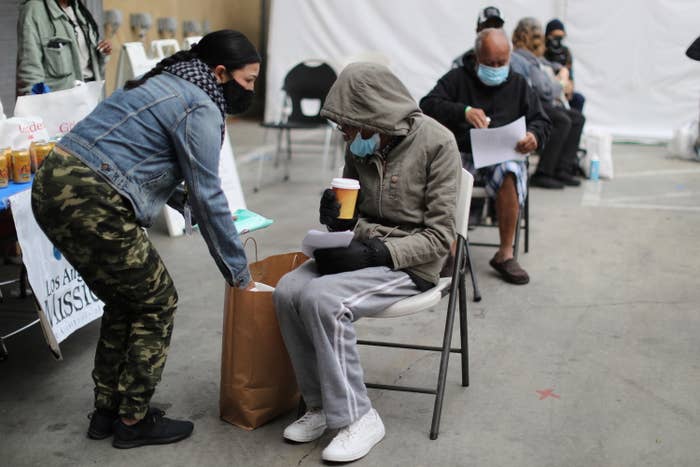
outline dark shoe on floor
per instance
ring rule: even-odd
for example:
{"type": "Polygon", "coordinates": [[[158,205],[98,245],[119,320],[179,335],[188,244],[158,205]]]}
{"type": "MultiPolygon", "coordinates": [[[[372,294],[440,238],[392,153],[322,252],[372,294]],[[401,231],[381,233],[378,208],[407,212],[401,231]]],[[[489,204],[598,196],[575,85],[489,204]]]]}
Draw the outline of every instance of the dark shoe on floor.
{"type": "Polygon", "coordinates": [[[116,421],[114,425],[114,433],[113,446],[116,448],[125,449],[148,445],[155,445],[175,443],[190,436],[193,430],[194,426],[193,422],[176,420],[165,418],[163,410],[150,409],[145,418],[134,425],[130,426],[125,425],[121,420],[116,421]]]}
{"type": "Polygon", "coordinates": [[[530,179],[530,185],[532,186],[549,189],[560,189],[564,188],[564,184],[558,180],[545,174],[541,173],[534,173],[530,179]]]}
{"type": "Polygon", "coordinates": [[[118,418],[118,413],[115,411],[111,411],[104,409],[97,409],[89,415],[90,422],[87,434],[88,438],[96,440],[101,440],[113,435],[113,424],[118,418]]]}
{"type": "Polygon", "coordinates": [[[580,186],[581,182],[573,176],[568,173],[564,172],[558,172],[555,177],[556,179],[562,183],[567,186],[580,186]]]}
{"type": "Polygon", "coordinates": [[[514,258],[509,259],[502,262],[496,262],[496,257],[494,256],[489,263],[495,270],[499,272],[505,281],[513,284],[522,285],[529,283],[529,276],[526,271],[522,268],[514,258]]]}

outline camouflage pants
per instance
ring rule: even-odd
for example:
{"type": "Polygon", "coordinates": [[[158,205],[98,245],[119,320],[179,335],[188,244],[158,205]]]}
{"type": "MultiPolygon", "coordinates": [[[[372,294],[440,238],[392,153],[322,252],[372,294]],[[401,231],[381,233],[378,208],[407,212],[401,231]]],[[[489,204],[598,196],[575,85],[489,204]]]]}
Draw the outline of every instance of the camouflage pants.
{"type": "Polygon", "coordinates": [[[160,257],[136,219],[130,203],[98,175],[72,155],[56,150],[49,155],[36,175],[32,190],[32,206],[37,221],[48,237],[82,276],[83,280],[105,304],[92,376],[95,384],[95,407],[117,411],[123,418],[144,418],[157,383],[161,380],[171,337],[177,296],[173,282],[160,257]]]}

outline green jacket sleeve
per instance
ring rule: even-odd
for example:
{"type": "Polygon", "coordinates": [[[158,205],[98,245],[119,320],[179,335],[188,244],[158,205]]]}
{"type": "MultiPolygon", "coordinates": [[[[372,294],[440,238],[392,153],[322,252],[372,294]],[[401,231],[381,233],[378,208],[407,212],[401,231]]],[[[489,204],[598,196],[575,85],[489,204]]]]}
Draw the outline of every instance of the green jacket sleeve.
{"type": "Polygon", "coordinates": [[[22,95],[29,94],[33,85],[40,82],[45,82],[45,75],[42,57],[43,44],[41,43],[36,20],[37,6],[33,4],[27,4],[21,9],[18,24],[17,80],[17,87],[18,95],[22,95]]]}
{"type": "Polygon", "coordinates": [[[391,254],[395,269],[402,269],[431,262],[443,257],[448,253],[450,246],[455,239],[456,221],[455,217],[459,183],[461,175],[461,169],[459,151],[451,134],[434,149],[428,170],[428,175],[425,188],[425,198],[426,210],[424,216],[424,222],[425,228],[416,233],[401,237],[393,237],[386,240],[386,244],[391,254]]]}

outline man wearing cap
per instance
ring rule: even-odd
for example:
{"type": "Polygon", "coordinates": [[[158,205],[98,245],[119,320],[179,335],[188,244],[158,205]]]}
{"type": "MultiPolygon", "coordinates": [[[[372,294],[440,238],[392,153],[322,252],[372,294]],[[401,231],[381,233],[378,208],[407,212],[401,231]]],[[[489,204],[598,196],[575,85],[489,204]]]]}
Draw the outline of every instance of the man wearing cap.
{"type": "Polygon", "coordinates": [[[420,102],[423,112],[433,117],[452,131],[456,139],[462,158],[463,167],[476,175],[476,183],[484,185],[489,196],[495,199],[501,245],[489,264],[500,273],[505,281],[515,284],[525,284],[529,282],[529,275],[516,261],[513,254],[513,244],[519,209],[523,203],[527,192],[527,172],[523,162],[511,161],[475,170],[473,164],[469,131],[473,128],[500,127],[516,120],[522,116],[526,118],[526,135],[515,148],[519,153],[527,154],[545,145],[549,136],[551,122],[542,109],[537,96],[524,78],[510,70],[510,45],[504,29],[487,28],[478,33],[474,49],[474,65],[466,65],[450,70],[420,102]]]}
{"type": "Polygon", "coordinates": [[[545,32],[546,40],[546,48],[544,57],[551,62],[563,65],[568,71],[568,89],[565,89],[571,108],[582,112],[585,101],[585,97],[580,93],[574,91],[573,82],[573,59],[569,48],[562,43],[566,36],[566,34],[563,22],[558,19],[552,19],[546,26],[545,32]]]}
{"type": "MultiPolygon", "coordinates": [[[[476,32],[478,33],[482,30],[488,28],[502,28],[505,22],[505,20],[499,9],[493,6],[489,6],[479,11],[477,22],[476,32]]],[[[452,69],[464,66],[465,63],[474,65],[474,50],[473,48],[454,59],[452,63],[452,69]]]]}

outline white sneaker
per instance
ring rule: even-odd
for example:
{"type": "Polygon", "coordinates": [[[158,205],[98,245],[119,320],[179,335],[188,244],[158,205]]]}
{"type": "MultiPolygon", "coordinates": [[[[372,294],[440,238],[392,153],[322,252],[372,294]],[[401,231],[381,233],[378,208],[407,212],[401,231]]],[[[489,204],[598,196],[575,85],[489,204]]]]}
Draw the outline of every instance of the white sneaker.
{"type": "Polygon", "coordinates": [[[327,427],[325,414],[322,409],[318,408],[309,410],[300,418],[285,428],[283,435],[286,439],[296,442],[304,443],[312,441],[322,436],[327,427]]]}
{"type": "Polygon", "coordinates": [[[368,454],[373,447],[382,440],[385,435],[385,428],[381,419],[375,409],[371,409],[368,413],[348,426],[340,430],[336,436],[326,448],[322,451],[322,459],[327,461],[338,462],[347,462],[354,461],[363,457],[368,454]]]}

